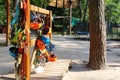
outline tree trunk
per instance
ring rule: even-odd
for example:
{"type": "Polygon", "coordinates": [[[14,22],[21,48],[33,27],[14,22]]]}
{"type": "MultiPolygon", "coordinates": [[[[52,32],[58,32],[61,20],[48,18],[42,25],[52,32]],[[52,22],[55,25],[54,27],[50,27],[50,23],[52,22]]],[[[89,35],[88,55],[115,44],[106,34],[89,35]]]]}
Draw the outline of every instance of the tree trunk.
{"type": "Polygon", "coordinates": [[[78,4],[77,5],[79,9],[80,14],[79,15],[81,20],[82,16],[82,11],[81,4],[81,0],[78,0],[78,4]]]}
{"type": "Polygon", "coordinates": [[[104,9],[104,0],[89,0],[89,15],[90,15],[89,19],[90,25],[89,23],[90,27],[90,54],[88,66],[89,67],[93,69],[103,69],[107,68],[106,61],[106,28],[105,24],[104,9]]]}
{"type": "Polygon", "coordinates": [[[86,0],[85,4],[86,2],[85,6],[83,18],[83,30],[81,30],[87,32],[87,28],[85,27],[87,27],[85,21],[86,23],[86,16],[88,5],[88,0],[86,0]]]}

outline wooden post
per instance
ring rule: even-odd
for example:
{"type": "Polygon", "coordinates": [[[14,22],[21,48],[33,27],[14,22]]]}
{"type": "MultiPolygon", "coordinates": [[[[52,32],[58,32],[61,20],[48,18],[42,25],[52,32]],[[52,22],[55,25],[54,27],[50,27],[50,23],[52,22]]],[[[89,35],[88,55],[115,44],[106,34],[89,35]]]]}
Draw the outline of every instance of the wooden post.
{"type": "Polygon", "coordinates": [[[23,62],[24,60],[23,65],[25,73],[26,80],[30,80],[30,1],[29,0],[25,0],[26,4],[26,13],[25,11],[26,15],[23,16],[26,16],[25,21],[25,29],[26,39],[26,43],[25,41],[26,45],[24,49],[24,52],[25,50],[23,57],[24,58],[23,62]]]}
{"type": "Polygon", "coordinates": [[[51,29],[50,33],[51,32],[49,35],[50,40],[52,40],[52,12],[51,10],[49,14],[50,26],[50,31],[51,29]]]}
{"type": "MultiPolygon", "coordinates": [[[[25,22],[25,26],[26,40],[27,43],[25,44],[27,44],[24,49],[25,51],[23,55],[23,59],[22,66],[25,68],[23,68],[25,72],[25,74],[26,80],[30,80],[30,66],[31,68],[30,63],[30,43],[32,45],[33,42],[30,40],[30,10],[33,11],[38,12],[44,14],[46,14],[46,19],[45,23],[46,21],[46,26],[49,26],[51,30],[51,33],[49,34],[49,38],[52,39],[52,11],[46,10],[47,9],[38,8],[37,6],[31,5],[30,6],[30,1],[29,0],[25,0],[26,4],[27,2],[27,7],[25,11],[26,14],[25,19],[26,17],[25,22]]],[[[33,53],[31,61],[32,61],[31,64],[32,65],[34,58],[35,54],[35,51],[33,51],[34,53],[33,53]]],[[[23,3],[20,4],[22,4],[21,7],[22,8],[24,8],[23,3]]],[[[35,40],[34,41],[35,43],[35,40]]]]}
{"type": "Polygon", "coordinates": [[[46,26],[49,26],[50,30],[51,30],[49,34],[49,37],[51,41],[52,39],[52,11],[49,11],[49,14],[46,15],[46,19],[45,23],[46,21],[46,26]]]}
{"type": "Polygon", "coordinates": [[[6,46],[10,45],[9,44],[9,40],[10,30],[10,0],[7,0],[7,26],[6,39],[6,46]]]}

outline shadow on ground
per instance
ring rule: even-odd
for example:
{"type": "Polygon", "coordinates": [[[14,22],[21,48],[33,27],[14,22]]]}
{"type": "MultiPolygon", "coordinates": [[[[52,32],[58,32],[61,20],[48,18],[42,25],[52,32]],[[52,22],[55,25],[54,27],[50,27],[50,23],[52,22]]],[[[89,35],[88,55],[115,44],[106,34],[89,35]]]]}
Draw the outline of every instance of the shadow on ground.
{"type": "Polygon", "coordinates": [[[2,76],[1,78],[0,76],[0,80],[15,80],[15,79],[10,77],[6,77],[2,76]]]}

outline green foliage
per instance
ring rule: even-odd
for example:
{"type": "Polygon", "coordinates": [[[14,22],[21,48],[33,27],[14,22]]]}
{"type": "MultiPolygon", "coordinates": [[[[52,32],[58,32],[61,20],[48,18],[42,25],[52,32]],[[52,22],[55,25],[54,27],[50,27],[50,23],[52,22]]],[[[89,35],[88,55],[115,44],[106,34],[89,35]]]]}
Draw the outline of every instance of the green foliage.
{"type": "Polygon", "coordinates": [[[106,17],[106,21],[112,22],[115,23],[120,23],[120,0],[106,0],[105,4],[106,6],[105,12],[106,14],[105,13],[106,17]]]}
{"type": "MultiPolygon", "coordinates": [[[[106,21],[107,21],[114,23],[120,23],[120,0],[105,0],[105,15],[106,21]]],[[[85,14],[84,15],[85,11],[84,13],[86,2],[88,0],[81,0],[82,16],[82,20],[81,18],[82,21],[83,17],[85,14]]],[[[77,8],[73,8],[73,15],[72,13],[73,17],[78,17],[79,19],[79,14],[80,14],[78,6],[77,8]]],[[[89,13],[88,15],[89,11],[87,7],[87,11],[86,16],[85,15],[87,22],[89,18],[89,13]]],[[[79,5],[79,4],[80,3],[76,4],[79,5]]]]}
{"type": "Polygon", "coordinates": [[[45,8],[49,5],[50,1],[51,0],[30,0],[30,3],[36,6],[40,7],[45,8]]]}
{"type": "Polygon", "coordinates": [[[6,9],[5,5],[6,5],[4,0],[0,0],[0,25],[4,25],[6,21],[6,9]]]}
{"type": "Polygon", "coordinates": [[[3,25],[4,25],[4,24],[6,21],[6,12],[3,6],[0,6],[0,24],[3,25]]]}
{"type": "MultiPolygon", "coordinates": [[[[81,0],[81,4],[80,4],[77,2],[77,7],[76,8],[73,8],[73,13],[72,14],[73,14],[73,17],[77,17],[78,18],[80,17],[80,9],[79,6],[81,6],[81,12],[82,12],[81,20],[83,20],[84,16],[85,15],[85,20],[87,20],[88,21],[89,15],[88,15],[88,11],[89,9],[88,9],[88,5],[86,6],[86,2],[87,0],[81,0]],[[86,9],[86,12],[85,12],[85,9],[86,9]],[[85,13],[87,13],[85,14],[85,13]]],[[[77,0],[78,1],[78,0],[77,0]]]]}
{"type": "MultiPolygon", "coordinates": [[[[106,21],[120,23],[120,0],[105,0],[105,15],[106,21]]],[[[64,15],[68,16],[69,12],[68,14],[69,9],[67,7],[64,12],[62,9],[58,8],[54,9],[56,8],[50,7],[52,8],[48,7],[51,0],[30,0],[30,2],[32,5],[36,5],[36,6],[49,9],[53,11],[53,15],[56,16],[63,16],[61,15],[65,16],[64,15]],[[63,14],[64,13],[66,14],[63,14]]],[[[6,22],[6,1],[4,0],[0,0],[0,24],[4,25],[6,22]]],[[[73,8],[72,15],[74,17],[75,17],[79,18],[80,14],[79,7],[75,7],[77,8],[73,8]]],[[[81,0],[82,1],[81,4],[82,11],[81,9],[82,13],[82,19],[84,15],[85,6],[86,2],[86,0],[81,0]]],[[[87,9],[86,19],[87,21],[89,17],[88,12],[88,7],[87,9]]],[[[10,0],[11,2],[13,1],[11,0],[10,0]]],[[[79,4],[80,3],[76,4],[79,5],[79,4]]]]}

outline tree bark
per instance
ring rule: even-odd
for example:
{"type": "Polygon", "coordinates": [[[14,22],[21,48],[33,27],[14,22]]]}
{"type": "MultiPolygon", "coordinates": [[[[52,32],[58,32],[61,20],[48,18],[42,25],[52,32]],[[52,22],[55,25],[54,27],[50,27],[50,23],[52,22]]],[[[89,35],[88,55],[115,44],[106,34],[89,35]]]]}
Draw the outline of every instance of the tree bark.
{"type": "Polygon", "coordinates": [[[86,2],[85,6],[83,18],[83,30],[81,30],[87,32],[87,28],[86,27],[88,26],[85,25],[86,23],[85,24],[86,20],[86,16],[88,5],[88,0],[86,0],[85,4],[86,2]]]}
{"type": "Polygon", "coordinates": [[[93,69],[103,69],[107,68],[106,61],[106,30],[104,12],[104,0],[89,0],[89,17],[90,15],[89,19],[90,25],[89,23],[90,27],[90,54],[88,66],[89,67],[93,69]]]}
{"type": "Polygon", "coordinates": [[[77,5],[79,9],[80,14],[79,15],[81,20],[82,16],[82,11],[81,4],[81,0],[78,0],[78,4],[77,5]]]}

